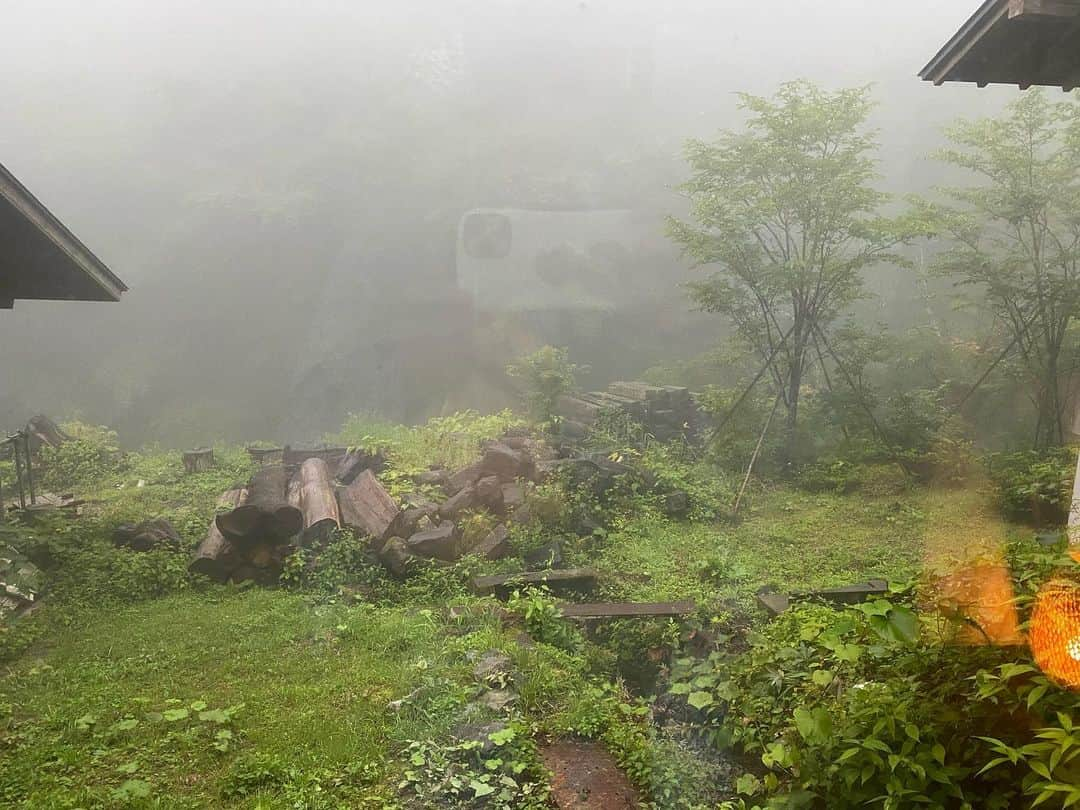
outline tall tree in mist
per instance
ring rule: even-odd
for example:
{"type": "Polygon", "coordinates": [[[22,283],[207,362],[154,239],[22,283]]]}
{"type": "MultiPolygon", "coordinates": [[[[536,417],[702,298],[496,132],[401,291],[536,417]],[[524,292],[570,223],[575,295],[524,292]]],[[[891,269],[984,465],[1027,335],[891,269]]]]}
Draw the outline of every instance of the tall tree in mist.
{"type": "Polygon", "coordinates": [[[936,261],[936,269],[980,291],[982,305],[990,307],[1016,345],[1019,366],[1031,384],[1027,387],[1037,413],[1033,437],[1037,448],[1063,443],[1067,385],[1077,361],[1077,339],[1071,327],[1080,309],[1080,108],[1075,102],[1051,103],[1043,92],[1032,90],[1013,102],[1000,118],[960,121],[946,132],[954,145],[936,155],[941,160],[974,173],[980,181],[974,185],[940,190],[949,202],[921,204],[930,230],[947,240],[947,248],[936,261]]]}
{"type": "Polygon", "coordinates": [[[714,142],[689,141],[686,152],[693,176],[683,187],[690,204],[690,222],[670,219],[670,235],[701,268],[714,270],[710,276],[691,285],[691,297],[702,309],[728,316],[738,333],[763,359],[777,352],[772,376],[787,408],[787,456],[794,455],[801,389],[834,321],[863,293],[862,270],[879,262],[899,260],[889,251],[905,239],[895,223],[876,214],[887,196],[875,189],[877,144],[866,123],[872,104],[867,87],[829,92],[804,81],[785,83],[772,99],[742,94],[740,106],[750,114],[743,132],[723,132],[714,142]]]}

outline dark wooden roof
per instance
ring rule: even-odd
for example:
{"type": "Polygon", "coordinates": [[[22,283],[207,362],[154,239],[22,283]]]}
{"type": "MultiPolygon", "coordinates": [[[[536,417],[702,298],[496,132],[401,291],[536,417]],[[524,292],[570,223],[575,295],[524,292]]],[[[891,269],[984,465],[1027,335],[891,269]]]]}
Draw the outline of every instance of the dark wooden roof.
{"type": "Polygon", "coordinates": [[[920,73],[921,78],[939,85],[945,82],[971,82],[983,86],[990,84],[1014,84],[1024,89],[1034,85],[1055,86],[1070,90],[1080,85],[1080,0],[987,0],[920,73]]]}
{"type": "Polygon", "coordinates": [[[128,287],[2,165],[0,165],[0,308],[11,308],[15,299],[116,301],[128,287]]]}

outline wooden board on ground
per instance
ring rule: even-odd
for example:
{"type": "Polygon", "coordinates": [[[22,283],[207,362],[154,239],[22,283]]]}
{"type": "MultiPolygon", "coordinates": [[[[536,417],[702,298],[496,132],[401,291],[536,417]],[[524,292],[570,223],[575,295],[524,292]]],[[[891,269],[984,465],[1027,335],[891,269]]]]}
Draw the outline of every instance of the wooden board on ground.
{"type": "Polygon", "coordinates": [[[493,594],[501,598],[507,598],[517,589],[531,585],[545,585],[553,592],[589,591],[596,586],[597,572],[593,569],[552,569],[539,571],[504,575],[478,576],[473,579],[473,590],[480,595],[488,595],[493,594]]]}
{"type": "Polygon", "coordinates": [[[757,603],[774,617],[787,610],[792,602],[820,601],[836,606],[857,604],[872,598],[885,597],[889,591],[888,584],[885,580],[876,579],[865,582],[833,588],[787,594],[779,592],[769,585],[759,590],[756,595],[757,603]]]}
{"type": "Polygon", "coordinates": [[[692,599],[674,602],[662,603],[619,603],[563,604],[559,606],[564,617],[577,620],[680,617],[694,613],[698,607],[692,599]]]}

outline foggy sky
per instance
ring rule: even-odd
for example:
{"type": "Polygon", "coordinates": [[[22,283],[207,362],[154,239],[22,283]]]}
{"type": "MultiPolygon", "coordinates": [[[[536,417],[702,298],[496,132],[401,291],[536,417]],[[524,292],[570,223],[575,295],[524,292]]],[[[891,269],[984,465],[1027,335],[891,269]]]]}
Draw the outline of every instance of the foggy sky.
{"type": "Polygon", "coordinates": [[[923,191],[939,171],[924,155],[938,144],[940,127],[957,116],[993,113],[1018,92],[1015,88],[931,87],[915,74],[978,6],[977,0],[710,2],[622,0],[402,0],[398,2],[222,0],[195,2],[128,0],[6,0],[6,43],[0,54],[0,160],[132,288],[119,304],[16,302],[15,311],[0,312],[0,425],[10,428],[37,410],[115,424],[138,439],[191,444],[220,438],[289,440],[288,425],[315,437],[347,411],[379,406],[392,417],[415,419],[441,407],[502,404],[498,392],[432,396],[443,382],[422,371],[428,402],[410,408],[411,379],[397,399],[365,392],[402,383],[379,375],[417,373],[383,368],[360,348],[378,340],[424,341],[407,328],[416,299],[431,298],[437,313],[452,272],[454,230],[461,213],[475,207],[609,206],[676,211],[682,142],[737,123],[735,91],[770,93],[781,81],[803,77],[833,88],[874,83],[884,183],[890,191],[923,191]],[[346,302],[317,333],[333,332],[337,356],[312,378],[305,347],[327,299],[346,302]],[[292,411],[311,406],[319,415],[297,422],[292,411]]]}

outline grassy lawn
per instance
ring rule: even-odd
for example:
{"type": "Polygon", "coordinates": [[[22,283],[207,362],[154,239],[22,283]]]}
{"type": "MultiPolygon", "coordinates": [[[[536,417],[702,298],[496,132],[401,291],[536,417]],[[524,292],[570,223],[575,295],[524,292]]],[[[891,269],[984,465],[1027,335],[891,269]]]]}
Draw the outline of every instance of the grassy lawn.
{"type": "MultiPolygon", "coordinates": [[[[484,690],[472,676],[476,656],[495,648],[512,658],[517,698],[509,717],[535,734],[585,733],[605,741],[641,787],[662,772],[670,782],[700,782],[696,762],[655,738],[624,692],[589,691],[624,675],[647,693],[661,658],[630,674],[657,646],[677,644],[678,630],[665,622],[626,624],[591,646],[520,645],[517,627],[503,627],[491,608],[465,596],[464,582],[472,572],[520,567],[521,560],[458,565],[397,583],[368,561],[344,572],[364,583],[358,599],[338,592],[338,579],[304,590],[219,587],[190,580],[185,571],[188,549],[137,554],[112,547],[109,533],[118,523],[161,514],[173,521],[191,548],[201,539],[219,493],[251,472],[245,453],[221,448],[215,470],[185,477],[177,453],[137,453],[126,468],[100,480],[83,519],[44,524],[38,540],[53,558],[50,596],[36,615],[22,622],[34,642],[0,664],[0,806],[26,808],[153,807],[317,808],[398,806],[412,742],[449,740],[456,725],[493,721],[502,715],[475,702],[484,690]],[[464,619],[446,618],[447,601],[481,606],[464,619]]],[[[1000,520],[983,492],[897,488],[878,494],[813,494],[783,486],[758,486],[747,500],[738,522],[670,520],[645,502],[621,510],[604,538],[569,544],[570,563],[596,566],[601,574],[598,598],[633,601],[698,600],[702,620],[763,619],[752,598],[762,584],[796,590],[839,585],[876,577],[905,582],[974,554],[991,552],[1014,530],[1000,520]]],[[[351,422],[339,440],[352,444],[379,444],[391,450],[387,484],[399,492],[432,455],[457,466],[475,458],[482,437],[505,429],[508,416],[439,422],[434,429],[408,430],[351,422]]]]}
{"type": "MultiPolygon", "coordinates": [[[[28,653],[0,676],[0,701],[8,731],[1,737],[0,803],[18,808],[108,806],[121,801],[114,791],[130,778],[148,782],[161,807],[292,807],[297,800],[313,802],[324,792],[344,806],[383,806],[383,797],[391,797],[401,765],[387,758],[407,742],[445,736],[473,695],[470,654],[501,646],[526,666],[534,653],[517,647],[493,620],[479,616],[465,625],[448,626],[431,611],[377,609],[371,606],[312,605],[309,599],[285,591],[221,589],[215,592],[174,595],[118,610],[97,612],[49,639],[48,650],[28,653]],[[234,796],[255,753],[286,766],[289,774],[249,796],[234,796]],[[239,706],[229,719],[199,720],[199,714],[239,706]],[[214,749],[218,731],[230,732],[224,752],[214,749]],[[170,719],[169,710],[186,709],[185,717],[170,719]],[[404,697],[406,702],[395,711],[389,704],[404,697]]],[[[542,710],[550,697],[539,680],[522,687],[523,711],[542,710]]],[[[553,675],[553,664],[532,662],[547,676],[553,675]]]]}
{"type": "Polygon", "coordinates": [[[955,557],[964,557],[969,547],[992,547],[1013,530],[991,511],[984,493],[970,490],[916,490],[888,496],[813,494],[782,488],[772,488],[754,496],[739,525],[676,522],[654,513],[632,518],[609,537],[593,563],[603,572],[604,595],[616,600],[665,601],[691,597],[707,605],[722,599],[743,610],[751,610],[755,590],[770,583],[786,591],[845,585],[875,577],[897,582],[909,581],[955,557]]]}

